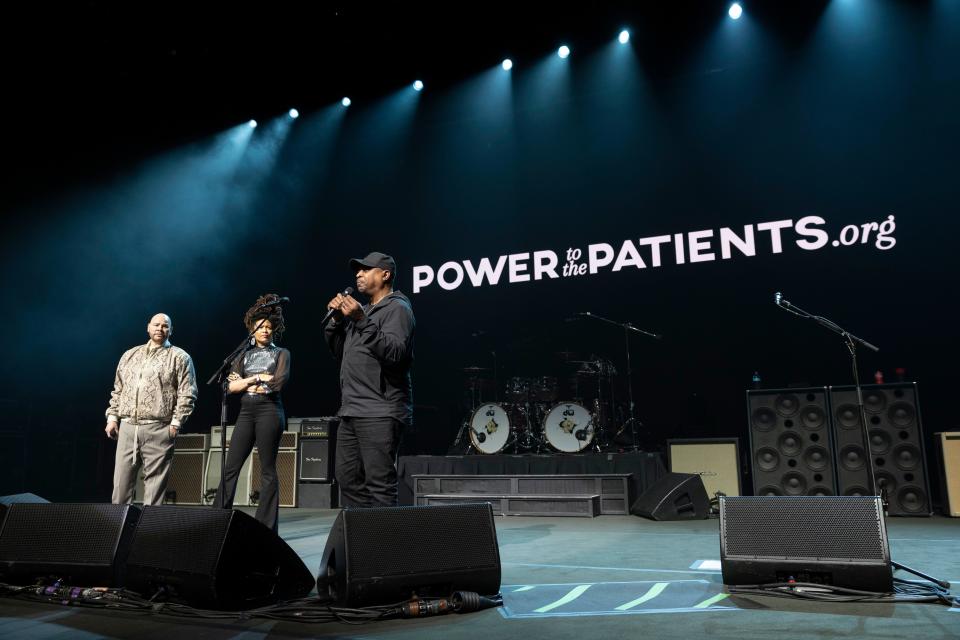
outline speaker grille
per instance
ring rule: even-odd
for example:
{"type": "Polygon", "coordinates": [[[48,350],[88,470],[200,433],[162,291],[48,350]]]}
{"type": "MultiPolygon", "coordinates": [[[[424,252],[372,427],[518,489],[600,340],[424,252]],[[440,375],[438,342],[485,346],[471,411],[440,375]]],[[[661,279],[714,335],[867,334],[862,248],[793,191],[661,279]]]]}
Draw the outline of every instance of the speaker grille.
{"type": "MultiPolygon", "coordinates": [[[[297,462],[297,450],[280,450],[277,455],[276,466],[279,488],[279,507],[296,507],[297,472],[296,468],[297,462]]],[[[249,494],[259,494],[261,481],[261,464],[258,450],[255,448],[252,454],[249,475],[249,494]]],[[[258,503],[259,497],[255,502],[251,497],[251,504],[258,503]]]]}
{"type": "Polygon", "coordinates": [[[221,545],[213,541],[224,541],[234,511],[230,510],[204,509],[201,519],[198,508],[166,506],[145,509],[135,536],[128,562],[148,569],[160,569],[191,574],[211,574],[217,566],[221,545]],[[177,540],[177,544],[171,544],[171,540],[177,540]],[[190,553],[183,553],[188,548],[190,553]]]}
{"type": "MultiPolygon", "coordinates": [[[[863,385],[862,390],[870,444],[870,453],[873,460],[878,488],[884,492],[889,504],[888,511],[890,515],[930,515],[929,485],[925,460],[917,390],[915,383],[895,383],[880,385],[863,385]]],[[[846,495],[869,493],[866,453],[863,444],[863,433],[855,387],[831,387],[830,392],[835,425],[834,433],[835,447],[839,454],[837,470],[839,493],[846,495]]]]}
{"type": "Polygon", "coordinates": [[[759,499],[731,497],[723,499],[725,524],[723,535],[727,557],[784,557],[787,552],[791,558],[808,558],[822,560],[885,560],[886,554],[880,511],[875,500],[858,498],[804,496],[759,499]],[[726,536],[727,529],[750,532],[750,535],[726,536]]]}
{"type": "Polygon", "coordinates": [[[833,448],[829,430],[827,395],[825,387],[803,389],[747,391],[747,402],[754,490],[755,495],[832,495],[836,493],[834,474],[833,448]]]}
{"type": "Polygon", "coordinates": [[[367,579],[385,576],[400,576],[410,573],[422,572],[425,566],[435,573],[461,571],[465,568],[499,566],[499,557],[489,504],[468,504],[448,508],[426,507],[375,508],[363,510],[350,510],[342,512],[348,522],[350,534],[347,538],[347,551],[352,579],[367,579]],[[409,535],[410,532],[429,532],[429,535],[409,535]],[[468,538],[464,538],[464,532],[470,532],[468,538]]]}
{"type": "Polygon", "coordinates": [[[94,504],[27,504],[19,503],[11,505],[3,525],[0,540],[0,562],[20,561],[27,562],[110,565],[113,561],[117,540],[123,525],[128,505],[94,504]]]}

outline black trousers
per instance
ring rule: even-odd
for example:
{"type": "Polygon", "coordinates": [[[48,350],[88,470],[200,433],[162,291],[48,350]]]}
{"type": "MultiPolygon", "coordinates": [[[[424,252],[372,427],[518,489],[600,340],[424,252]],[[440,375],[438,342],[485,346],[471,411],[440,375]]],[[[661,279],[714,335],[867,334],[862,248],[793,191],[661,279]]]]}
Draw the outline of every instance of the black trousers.
{"type": "Polygon", "coordinates": [[[279,445],[285,422],[283,405],[280,399],[272,394],[262,395],[244,394],[241,400],[241,408],[230,443],[222,484],[213,504],[215,508],[232,509],[240,470],[256,443],[261,468],[260,491],[256,519],[276,532],[278,528],[279,496],[279,484],[276,469],[276,462],[279,445]]]}
{"type": "Polygon", "coordinates": [[[342,506],[349,508],[361,508],[387,506],[396,506],[398,502],[397,470],[396,465],[402,430],[402,423],[396,419],[385,417],[371,417],[363,418],[342,416],[337,435],[335,474],[340,487],[342,506]]]}

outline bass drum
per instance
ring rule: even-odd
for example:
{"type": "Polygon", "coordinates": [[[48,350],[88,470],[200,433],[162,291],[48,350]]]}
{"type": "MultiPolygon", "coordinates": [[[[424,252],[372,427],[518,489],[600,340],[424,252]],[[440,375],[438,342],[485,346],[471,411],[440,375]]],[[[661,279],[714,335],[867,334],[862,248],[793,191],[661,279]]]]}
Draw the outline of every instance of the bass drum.
{"type": "Polygon", "coordinates": [[[509,441],[510,431],[510,421],[506,410],[500,404],[488,403],[480,406],[471,416],[469,433],[472,445],[478,452],[486,454],[496,454],[503,450],[509,441]]]}
{"type": "Polygon", "coordinates": [[[595,429],[592,415],[585,407],[575,403],[560,403],[553,407],[547,414],[544,420],[543,427],[545,438],[550,445],[559,452],[576,453],[585,450],[594,439],[595,429]]]}

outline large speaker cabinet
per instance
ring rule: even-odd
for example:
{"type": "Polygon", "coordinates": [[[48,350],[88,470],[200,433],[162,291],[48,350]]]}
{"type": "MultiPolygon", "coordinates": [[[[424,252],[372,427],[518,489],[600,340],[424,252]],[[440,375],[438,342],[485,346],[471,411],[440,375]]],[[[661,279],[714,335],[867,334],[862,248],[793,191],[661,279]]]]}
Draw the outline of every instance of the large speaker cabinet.
{"type": "Polygon", "coordinates": [[[943,514],[955,517],[960,517],[960,432],[935,433],[936,442],[941,464],[941,493],[943,504],[943,514]]]}
{"type": "MultiPolygon", "coordinates": [[[[221,478],[221,448],[210,448],[204,478],[204,504],[212,504],[217,492],[221,478]]],[[[250,470],[252,463],[252,455],[247,457],[239,473],[233,506],[250,506],[250,490],[249,486],[250,470]]]]}
{"type": "Polygon", "coordinates": [[[754,495],[766,496],[835,495],[837,491],[834,474],[834,458],[829,429],[829,410],[826,386],[812,388],[747,391],[747,399],[752,473],[754,495]]]}
{"type": "MultiPolygon", "coordinates": [[[[177,436],[174,446],[174,454],[163,499],[163,504],[199,505],[204,504],[205,474],[209,444],[209,437],[205,434],[182,434],[177,436]]],[[[144,499],[143,465],[138,468],[134,502],[142,504],[144,499]]]]}
{"type": "MultiPolygon", "coordinates": [[[[925,457],[917,388],[915,383],[896,383],[890,384],[861,386],[877,485],[887,498],[889,515],[931,515],[929,484],[925,457]]],[[[831,404],[833,413],[835,448],[837,452],[838,492],[843,495],[869,495],[867,463],[863,440],[863,434],[855,386],[830,387],[831,404]]]]}
{"type": "MultiPolygon", "coordinates": [[[[277,454],[276,465],[279,487],[279,507],[297,507],[297,467],[298,457],[296,449],[280,449],[277,454]]],[[[261,463],[258,450],[254,448],[250,458],[248,486],[249,486],[250,505],[258,504],[261,482],[261,463]]]]}

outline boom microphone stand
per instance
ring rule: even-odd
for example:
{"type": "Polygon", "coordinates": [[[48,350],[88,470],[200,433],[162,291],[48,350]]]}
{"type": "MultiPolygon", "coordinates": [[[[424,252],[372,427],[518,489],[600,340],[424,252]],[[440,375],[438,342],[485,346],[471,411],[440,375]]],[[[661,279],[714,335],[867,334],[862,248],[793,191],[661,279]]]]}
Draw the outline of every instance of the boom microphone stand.
{"type": "Polygon", "coordinates": [[[661,339],[662,335],[637,328],[629,322],[617,322],[589,312],[579,312],[578,316],[594,319],[615,326],[620,327],[624,330],[626,363],[627,367],[629,410],[629,418],[623,426],[630,425],[632,438],[632,447],[634,452],[639,451],[637,428],[638,422],[635,415],[635,408],[630,350],[630,333],[635,332],[654,339],[661,339]]]}
{"type": "Polygon", "coordinates": [[[868,476],[867,480],[868,486],[874,495],[881,497],[882,504],[886,507],[886,499],[878,489],[871,450],[868,430],[857,363],[856,350],[858,343],[875,352],[879,351],[878,347],[850,333],[829,319],[809,313],[792,304],[781,296],[778,291],[775,295],[775,303],[781,308],[804,319],[810,319],[841,336],[851,356],[853,377],[855,386],[860,420],[862,428],[862,436],[864,444],[864,453],[868,462],[866,467],[868,476]]]}
{"type": "MultiPolygon", "coordinates": [[[[255,341],[254,337],[256,332],[267,318],[263,317],[256,326],[223,361],[218,369],[207,381],[206,385],[219,384],[221,391],[221,408],[220,423],[221,445],[221,459],[220,478],[218,486],[218,494],[222,495],[224,478],[227,443],[227,400],[229,392],[228,372],[234,361],[254,345],[255,341]]],[[[264,308],[283,305],[284,298],[275,302],[262,304],[254,311],[258,311],[264,308]]]]}
{"type": "MultiPolygon", "coordinates": [[[[848,332],[835,323],[826,318],[808,313],[783,298],[779,291],[775,295],[775,303],[781,308],[802,318],[813,320],[822,326],[842,336],[851,356],[853,373],[862,428],[865,454],[868,460],[867,468],[868,476],[868,483],[873,494],[881,498],[881,503],[885,513],[887,506],[886,497],[878,490],[871,449],[856,359],[856,347],[858,343],[875,352],[879,351],[878,347],[848,332]]],[[[950,589],[950,583],[936,578],[906,566],[891,559],[891,565],[894,570],[903,570],[933,583],[944,589],[950,589]]]]}

